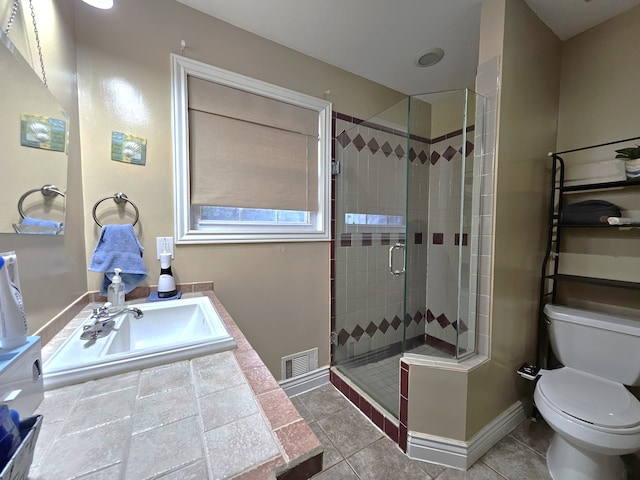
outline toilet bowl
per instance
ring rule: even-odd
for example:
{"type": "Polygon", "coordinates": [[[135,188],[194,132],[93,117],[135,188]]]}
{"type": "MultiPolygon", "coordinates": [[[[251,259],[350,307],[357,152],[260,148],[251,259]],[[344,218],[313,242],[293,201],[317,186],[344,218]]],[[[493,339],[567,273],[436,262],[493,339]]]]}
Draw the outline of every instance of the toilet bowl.
{"type": "Polygon", "coordinates": [[[625,478],[623,465],[620,456],[640,450],[640,402],[621,384],[604,379],[567,367],[544,372],[536,387],[534,399],[540,413],[554,431],[555,436],[547,453],[547,462],[553,480],[579,480],[604,479],[620,480],[625,478]]]}
{"type": "Polygon", "coordinates": [[[553,480],[622,480],[626,478],[624,466],[620,456],[640,451],[640,402],[626,389],[625,384],[636,385],[640,380],[640,356],[636,357],[635,350],[640,349],[640,320],[618,317],[548,304],[545,309],[552,347],[556,356],[565,365],[555,370],[543,370],[535,389],[534,400],[538,411],[554,431],[554,437],[547,452],[547,464],[553,480]]]}

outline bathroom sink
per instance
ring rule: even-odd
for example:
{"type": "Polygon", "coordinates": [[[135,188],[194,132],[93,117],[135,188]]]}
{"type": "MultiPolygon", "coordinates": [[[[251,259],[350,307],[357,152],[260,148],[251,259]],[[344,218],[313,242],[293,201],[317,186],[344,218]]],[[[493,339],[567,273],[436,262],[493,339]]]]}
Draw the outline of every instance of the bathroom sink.
{"type": "Polygon", "coordinates": [[[84,340],[80,338],[85,325],[93,324],[94,320],[90,317],[80,325],[43,366],[44,389],[50,389],[111,375],[232,349],[236,344],[207,296],[150,303],[135,304],[145,315],[136,319],[132,313],[123,313],[113,318],[116,325],[110,334],[102,338],[84,340]]]}

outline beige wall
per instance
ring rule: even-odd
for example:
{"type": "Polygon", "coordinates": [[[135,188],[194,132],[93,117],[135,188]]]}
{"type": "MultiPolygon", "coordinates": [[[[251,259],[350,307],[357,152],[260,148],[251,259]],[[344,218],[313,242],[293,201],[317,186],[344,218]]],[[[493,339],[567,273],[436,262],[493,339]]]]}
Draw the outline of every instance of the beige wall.
{"type": "MultiPolygon", "coordinates": [[[[30,332],[33,333],[87,290],[84,249],[82,188],[79,146],[80,142],[77,100],[75,46],[73,26],[73,5],[69,2],[55,2],[51,0],[34,2],[49,87],[70,117],[69,173],[67,184],[67,218],[64,236],[57,236],[0,234],[0,251],[17,251],[21,283],[30,332]]],[[[39,74],[39,61],[35,65],[39,74]]]]}
{"type": "Polygon", "coordinates": [[[548,176],[546,165],[546,153],[555,148],[561,42],[529,9],[522,0],[487,0],[483,5],[480,42],[481,64],[497,57],[501,58],[500,86],[498,110],[494,219],[493,288],[491,312],[491,332],[489,360],[469,372],[451,371],[411,365],[410,372],[408,426],[410,430],[467,442],[483,428],[519,400],[530,398],[532,385],[518,377],[516,370],[523,362],[535,359],[539,272],[544,251],[548,176]],[[505,32],[502,38],[496,36],[496,32],[505,32]]]}
{"type": "MultiPolygon", "coordinates": [[[[533,361],[535,356],[539,274],[545,246],[545,236],[548,178],[546,153],[555,148],[561,42],[529,9],[522,0],[505,0],[504,38],[501,51],[493,54],[502,54],[502,66],[498,129],[499,135],[496,152],[496,182],[494,266],[491,325],[491,361],[471,372],[469,380],[467,428],[467,439],[522,397],[530,386],[514,372],[525,361],[533,361]]],[[[482,24],[481,50],[491,58],[483,42],[486,29],[492,46],[497,46],[493,34],[501,26],[482,24]]]]}
{"type": "Polygon", "coordinates": [[[640,64],[637,60],[640,41],[640,31],[637,27],[640,20],[640,6],[628,12],[566,41],[563,47],[561,72],[560,111],[558,125],[558,151],[633,137],[640,135],[640,95],[638,91],[640,76],[640,64]]]}
{"type": "MultiPolygon", "coordinates": [[[[640,64],[637,60],[640,31],[637,26],[640,21],[640,6],[630,11],[569,40],[563,45],[560,109],[557,144],[559,151],[640,136],[640,95],[637,90],[640,83],[640,64]]],[[[570,273],[633,281],[638,281],[640,266],[637,231],[606,231],[602,232],[567,230],[565,246],[571,255],[563,255],[560,262],[561,270],[570,273]]],[[[640,299],[636,292],[566,284],[561,287],[561,299],[571,305],[639,316],[640,299]]],[[[595,198],[606,199],[621,207],[627,216],[639,216],[638,189],[605,193],[589,193],[574,197],[580,200],[595,198]]],[[[564,156],[567,164],[612,159],[616,149],[640,143],[636,141],[564,156]]]]}
{"type": "MultiPolygon", "coordinates": [[[[98,199],[119,191],[125,192],[140,208],[140,227],[136,226],[139,238],[145,249],[144,258],[149,274],[146,284],[155,284],[159,273],[155,236],[173,236],[173,166],[170,97],[170,53],[180,53],[180,40],[187,42],[184,55],[213,65],[321,98],[327,90],[335,111],[366,118],[400,101],[403,95],[241,30],[170,0],[138,0],[134,2],[117,2],[112,10],[102,12],[77,2],[76,17],[84,190],[86,229],[86,254],[89,261],[100,231],[90,217],[91,208],[98,199]],[[113,130],[144,137],[148,141],[146,166],[128,165],[110,161],[110,135],[113,130]]],[[[178,282],[214,280],[216,293],[276,377],[280,379],[280,357],[319,346],[319,365],[329,364],[330,296],[330,242],[319,243],[200,245],[177,246],[173,269],[178,282]]],[[[101,275],[89,272],[88,277],[89,290],[98,290],[101,275]]],[[[108,208],[97,213],[109,222],[108,208]]]]}

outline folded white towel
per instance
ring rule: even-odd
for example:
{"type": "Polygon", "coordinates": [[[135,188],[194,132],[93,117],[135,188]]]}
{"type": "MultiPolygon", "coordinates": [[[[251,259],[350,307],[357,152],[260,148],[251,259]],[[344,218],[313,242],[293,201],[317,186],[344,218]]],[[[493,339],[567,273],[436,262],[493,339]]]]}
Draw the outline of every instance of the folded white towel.
{"type": "Polygon", "coordinates": [[[611,225],[640,225],[640,218],[620,217],[608,217],[607,221],[611,225]]]}

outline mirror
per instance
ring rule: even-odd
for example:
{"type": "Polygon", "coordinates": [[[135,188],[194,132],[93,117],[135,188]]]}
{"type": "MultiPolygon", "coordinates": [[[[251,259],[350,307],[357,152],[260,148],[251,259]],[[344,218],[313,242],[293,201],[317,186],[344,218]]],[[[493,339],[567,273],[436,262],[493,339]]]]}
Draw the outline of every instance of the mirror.
{"type": "Polygon", "coordinates": [[[6,35],[0,31],[0,86],[3,102],[0,118],[0,143],[2,147],[1,159],[3,184],[0,188],[0,233],[43,234],[62,235],[65,210],[65,195],[67,179],[67,158],[69,118],[58,102],[6,35]]]}

